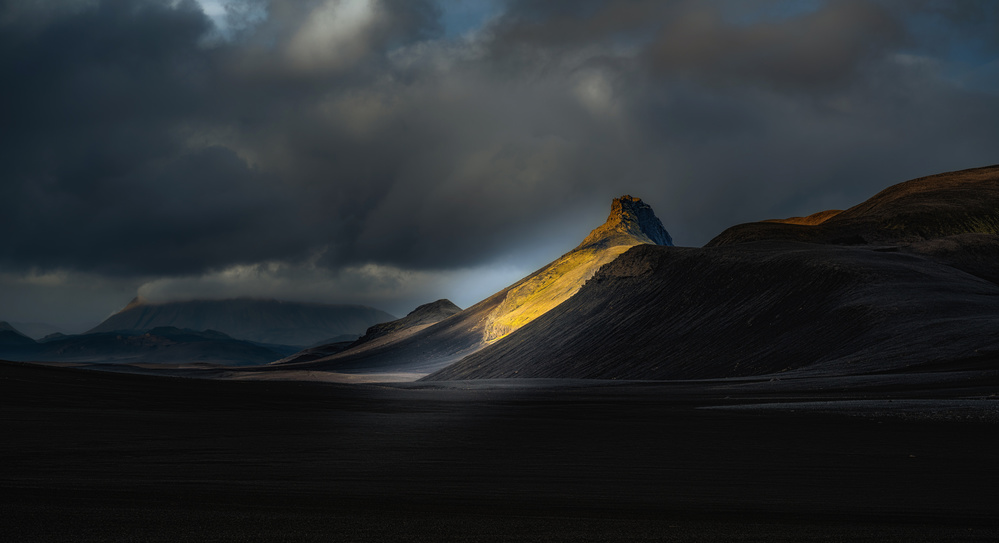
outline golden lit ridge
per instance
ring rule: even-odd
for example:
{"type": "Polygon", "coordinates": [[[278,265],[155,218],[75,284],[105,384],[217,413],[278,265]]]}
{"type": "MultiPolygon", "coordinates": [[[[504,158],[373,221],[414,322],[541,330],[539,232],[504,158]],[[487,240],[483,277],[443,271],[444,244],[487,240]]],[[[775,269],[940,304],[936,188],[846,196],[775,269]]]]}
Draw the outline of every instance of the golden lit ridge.
{"type": "Polygon", "coordinates": [[[672,245],[672,240],[649,206],[637,198],[627,195],[613,201],[610,215],[605,223],[592,231],[579,246],[509,289],[503,301],[488,317],[483,340],[490,342],[501,338],[532,321],[571,297],[605,264],[609,263],[633,246],[641,244],[672,245]]]}

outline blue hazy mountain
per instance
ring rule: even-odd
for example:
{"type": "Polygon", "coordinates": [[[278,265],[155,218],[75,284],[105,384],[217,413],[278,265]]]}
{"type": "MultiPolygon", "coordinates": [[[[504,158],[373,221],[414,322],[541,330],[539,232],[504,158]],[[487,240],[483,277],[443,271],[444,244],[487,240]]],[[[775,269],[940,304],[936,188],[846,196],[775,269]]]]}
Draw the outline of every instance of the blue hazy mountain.
{"type": "Polygon", "coordinates": [[[164,326],[195,330],[218,330],[236,339],[273,344],[307,346],[334,337],[348,335],[358,337],[374,324],[395,320],[393,315],[371,307],[359,305],[337,305],[243,298],[218,300],[201,300],[155,303],[137,297],[124,308],[88,332],[145,331],[164,326]]]}

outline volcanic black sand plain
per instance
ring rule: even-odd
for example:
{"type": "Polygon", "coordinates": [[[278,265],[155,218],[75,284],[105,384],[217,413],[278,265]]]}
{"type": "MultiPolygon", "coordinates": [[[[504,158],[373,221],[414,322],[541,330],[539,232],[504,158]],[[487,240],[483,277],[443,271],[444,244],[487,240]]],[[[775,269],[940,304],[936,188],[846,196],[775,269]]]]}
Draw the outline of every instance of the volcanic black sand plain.
{"type": "Polygon", "coordinates": [[[444,541],[993,541],[999,538],[999,470],[995,446],[998,373],[986,371],[788,380],[745,379],[675,382],[512,380],[386,385],[345,385],[309,382],[221,381],[111,373],[0,362],[0,541],[444,541]]]}

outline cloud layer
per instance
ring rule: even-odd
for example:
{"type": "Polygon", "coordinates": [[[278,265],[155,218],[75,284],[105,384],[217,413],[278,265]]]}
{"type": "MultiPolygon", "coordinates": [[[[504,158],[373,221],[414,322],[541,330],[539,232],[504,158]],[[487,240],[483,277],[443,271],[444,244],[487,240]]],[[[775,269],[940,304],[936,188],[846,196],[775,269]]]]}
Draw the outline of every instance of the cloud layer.
{"type": "Polygon", "coordinates": [[[0,226],[7,235],[0,253],[0,268],[9,278],[59,272],[147,285],[200,295],[199,285],[229,281],[225,292],[309,293],[333,301],[370,291],[372,300],[401,303],[373,270],[396,270],[408,285],[406,301],[451,296],[443,279],[499,263],[528,270],[568,249],[603,219],[610,198],[629,192],[649,201],[680,245],[700,245],[732,223],[853,205],[891,183],[921,175],[999,162],[999,25],[995,3],[875,0],[783,1],[606,1],[471,3],[461,13],[466,32],[446,31],[456,8],[429,0],[252,0],[202,5],[192,0],[87,0],[47,3],[0,0],[0,56],[3,99],[0,103],[0,226]],[[225,275],[228,270],[266,269],[273,264],[295,279],[254,286],[225,275]],[[353,274],[368,286],[321,280],[353,274]]]}

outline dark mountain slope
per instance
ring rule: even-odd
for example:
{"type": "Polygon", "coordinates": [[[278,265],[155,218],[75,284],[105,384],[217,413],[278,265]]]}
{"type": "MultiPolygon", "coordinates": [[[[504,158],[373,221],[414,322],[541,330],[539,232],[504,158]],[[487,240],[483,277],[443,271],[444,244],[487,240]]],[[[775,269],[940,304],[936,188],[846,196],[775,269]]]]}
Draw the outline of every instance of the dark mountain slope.
{"type": "Polygon", "coordinates": [[[262,343],[293,345],[311,345],[328,338],[344,334],[359,334],[373,324],[393,320],[394,316],[371,307],[352,305],[335,305],[252,299],[202,300],[162,303],[153,303],[137,298],[121,311],[113,315],[89,332],[144,331],[164,326],[196,330],[219,330],[235,338],[262,343]]]}
{"type": "Polygon", "coordinates": [[[7,322],[0,322],[0,347],[22,347],[34,345],[36,342],[29,337],[23,334],[7,322]]]}
{"type": "Polygon", "coordinates": [[[999,286],[923,256],[866,249],[790,243],[758,242],[723,248],[683,249],[640,245],[601,270],[575,297],[506,338],[426,378],[432,380],[514,377],[559,377],[619,379],[690,379],[758,375],[806,368],[811,372],[842,374],[911,370],[916,368],[955,369],[971,365],[999,366],[999,286]]]}
{"type": "Polygon", "coordinates": [[[471,307],[433,325],[409,334],[389,335],[356,345],[342,352],[314,360],[303,360],[294,356],[275,366],[280,368],[337,371],[388,371],[429,372],[440,368],[505,337],[512,332],[536,319],[573,296],[598,269],[635,245],[654,243],[672,243],[671,238],[649,206],[639,199],[627,195],[613,200],[610,213],[605,223],[592,231],[579,246],[518,282],[471,307]]]}
{"type": "Polygon", "coordinates": [[[708,243],[708,247],[763,240],[778,240],[847,245],[911,243],[965,233],[999,234],[999,165],[948,173],[916,179],[889,187],[863,203],[841,212],[820,212],[809,217],[741,224],[727,229],[708,243]]]}

